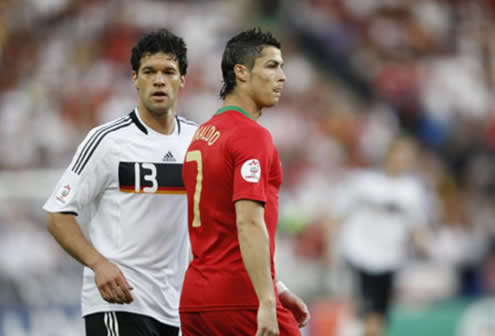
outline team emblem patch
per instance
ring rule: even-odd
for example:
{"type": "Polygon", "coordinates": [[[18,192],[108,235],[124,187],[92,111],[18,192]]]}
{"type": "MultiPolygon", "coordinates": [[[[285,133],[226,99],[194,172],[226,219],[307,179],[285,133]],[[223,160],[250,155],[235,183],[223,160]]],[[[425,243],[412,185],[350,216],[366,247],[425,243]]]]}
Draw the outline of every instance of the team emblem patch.
{"type": "Polygon", "coordinates": [[[259,161],[256,159],[249,159],[242,165],[241,172],[241,177],[248,182],[255,183],[259,182],[261,174],[261,169],[259,161]]]}

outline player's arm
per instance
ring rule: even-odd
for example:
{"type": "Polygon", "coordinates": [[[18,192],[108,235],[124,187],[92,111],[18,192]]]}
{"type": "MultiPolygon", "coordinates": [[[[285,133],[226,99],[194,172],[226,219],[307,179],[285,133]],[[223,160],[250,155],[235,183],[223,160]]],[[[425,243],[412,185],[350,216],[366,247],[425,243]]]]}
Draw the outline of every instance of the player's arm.
{"type": "Polygon", "coordinates": [[[256,335],[278,335],[279,333],[276,311],[276,300],[275,293],[271,276],[271,269],[268,233],[264,221],[264,208],[259,202],[248,200],[239,200],[235,202],[236,222],[242,259],[252,284],[254,288],[259,302],[258,315],[258,330],[256,335]]]}
{"type": "Polygon", "coordinates": [[[282,305],[292,313],[297,322],[299,327],[303,327],[306,326],[310,318],[310,314],[307,306],[302,299],[290,291],[287,287],[282,281],[277,279],[276,283],[278,294],[280,300],[282,305]]]}
{"type": "Polygon", "coordinates": [[[433,256],[432,251],[432,244],[429,230],[428,229],[428,224],[431,219],[431,213],[427,210],[429,207],[426,203],[430,198],[423,187],[424,185],[417,183],[415,193],[411,193],[414,197],[415,202],[412,202],[407,209],[411,224],[410,233],[410,241],[418,254],[422,257],[429,258],[433,256]]]}
{"type": "Polygon", "coordinates": [[[50,233],[63,248],[68,253],[82,264],[92,269],[95,274],[95,281],[102,296],[107,301],[113,303],[129,303],[133,301],[130,291],[132,288],[128,283],[124,276],[118,267],[110,262],[93,247],[83,234],[78,223],[72,214],[56,213],[48,213],[47,224],[47,228],[50,233]]]}
{"type": "MultiPolygon", "coordinates": [[[[130,292],[131,288],[117,266],[106,259],[96,250],[83,234],[79,225],[72,213],[78,213],[94,201],[96,197],[105,191],[111,181],[111,170],[115,163],[111,150],[111,142],[108,138],[98,137],[106,126],[102,126],[91,130],[76,151],[71,163],[64,173],[51,195],[43,207],[48,213],[47,226],[48,230],[65,250],[77,260],[94,271],[96,284],[103,299],[112,303],[127,303],[133,301],[130,292]]],[[[113,125],[125,125],[133,121],[123,119],[113,125]]]]}
{"type": "Polygon", "coordinates": [[[421,227],[417,228],[414,228],[411,232],[411,240],[414,247],[419,254],[423,257],[430,257],[432,256],[431,249],[431,242],[430,242],[427,230],[421,227]]]}

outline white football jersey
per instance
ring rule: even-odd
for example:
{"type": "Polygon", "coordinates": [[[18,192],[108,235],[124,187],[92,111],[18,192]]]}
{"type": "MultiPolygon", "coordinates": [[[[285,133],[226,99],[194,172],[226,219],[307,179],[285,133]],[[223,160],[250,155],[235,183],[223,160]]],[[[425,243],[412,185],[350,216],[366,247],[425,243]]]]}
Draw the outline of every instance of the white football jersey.
{"type": "Polygon", "coordinates": [[[72,161],[44,206],[45,211],[57,213],[73,213],[89,241],[103,255],[119,267],[132,287],[133,303],[124,305],[107,303],[101,296],[96,286],[92,269],[84,268],[82,295],[82,315],[110,311],[123,311],[147,315],[169,325],[179,326],[178,306],[183,279],[189,260],[189,242],[187,230],[187,214],[185,189],[182,179],[182,168],[184,157],[197,125],[180,117],[176,117],[175,129],[169,136],[158,133],[143,124],[137,108],[126,116],[93,129],[79,146],[72,161]]]}
{"type": "Polygon", "coordinates": [[[381,172],[370,170],[363,170],[352,173],[348,181],[343,186],[337,198],[334,211],[342,226],[339,244],[344,258],[356,266],[373,273],[397,270],[404,262],[407,256],[409,235],[411,231],[426,224],[428,220],[428,198],[420,181],[412,176],[388,176],[381,172]]]}

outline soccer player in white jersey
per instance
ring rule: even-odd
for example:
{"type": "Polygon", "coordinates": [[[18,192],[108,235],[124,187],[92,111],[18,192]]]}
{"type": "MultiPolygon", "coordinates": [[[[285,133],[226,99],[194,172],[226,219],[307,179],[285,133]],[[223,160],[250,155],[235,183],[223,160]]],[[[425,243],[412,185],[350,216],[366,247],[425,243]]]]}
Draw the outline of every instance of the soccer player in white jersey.
{"type": "Polygon", "coordinates": [[[382,169],[370,169],[351,172],[335,203],[334,213],[341,227],[340,238],[338,244],[343,257],[352,267],[357,277],[360,293],[360,311],[363,321],[363,336],[383,336],[389,306],[392,294],[394,274],[405,264],[409,240],[422,255],[428,255],[425,224],[428,220],[428,204],[427,193],[418,177],[412,175],[411,170],[416,159],[416,145],[411,139],[401,138],[392,143],[386,155],[382,169]]]}
{"type": "Polygon", "coordinates": [[[131,336],[178,335],[179,327],[178,305],[183,278],[189,259],[187,228],[186,196],[181,173],[185,152],[198,126],[176,115],[177,99],[180,89],[184,86],[187,67],[186,45],[181,38],[166,30],[159,30],[143,36],[131,51],[132,79],[139,97],[138,106],[129,114],[93,129],[79,146],[72,161],[44,206],[48,214],[47,229],[68,253],[84,265],[82,296],[82,311],[88,336],[131,336]]]}

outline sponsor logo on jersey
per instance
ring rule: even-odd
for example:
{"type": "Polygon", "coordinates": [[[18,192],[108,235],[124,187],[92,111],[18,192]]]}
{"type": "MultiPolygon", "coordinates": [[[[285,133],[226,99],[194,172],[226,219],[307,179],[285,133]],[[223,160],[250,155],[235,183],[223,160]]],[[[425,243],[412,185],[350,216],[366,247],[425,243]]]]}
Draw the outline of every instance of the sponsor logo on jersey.
{"type": "Polygon", "coordinates": [[[261,167],[259,161],[256,159],[249,159],[242,165],[241,170],[241,177],[248,182],[255,183],[259,182],[261,174],[261,167]]]}
{"type": "Polygon", "coordinates": [[[67,202],[65,200],[68,195],[69,195],[71,190],[71,186],[68,184],[64,186],[63,186],[58,196],[56,196],[56,199],[60,202],[64,204],[67,202]]]}
{"type": "Polygon", "coordinates": [[[171,162],[175,162],[176,160],[172,153],[169,151],[163,156],[162,161],[171,162]]]}

